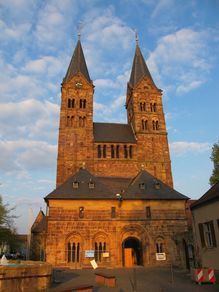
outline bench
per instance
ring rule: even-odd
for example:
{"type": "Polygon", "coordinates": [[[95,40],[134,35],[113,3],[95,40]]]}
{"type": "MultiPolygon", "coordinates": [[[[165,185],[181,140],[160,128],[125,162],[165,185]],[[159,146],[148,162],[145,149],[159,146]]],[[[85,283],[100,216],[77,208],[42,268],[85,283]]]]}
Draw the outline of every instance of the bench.
{"type": "Polygon", "coordinates": [[[103,285],[107,287],[116,287],[116,278],[115,276],[111,271],[107,270],[101,271],[103,270],[98,270],[100,271],[95,272],[95,279],[96,283],[103,285]]]}
{"type": "Polygon", "coordinates": [[[92,292],[93,290],[93,285],[73,285],[75,286],[71,286],[71,287],[61,291],[59,292],[92,292]]]}

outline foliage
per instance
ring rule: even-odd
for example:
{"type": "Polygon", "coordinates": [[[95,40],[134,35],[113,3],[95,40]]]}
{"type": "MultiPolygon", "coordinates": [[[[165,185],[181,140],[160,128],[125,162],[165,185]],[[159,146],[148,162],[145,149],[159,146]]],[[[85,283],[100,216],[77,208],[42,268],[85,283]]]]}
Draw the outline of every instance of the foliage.
{"type": "Polygon", "coordinates": [[[13,208],[9,208],[8,204],[3,204],[3,201],[1,195],[0,196],[0,243],[3,242],[7,242],[13,250],[16,246],[16,232],[14,227],[13,226],[13,219],[17,217],[12,215],[9,213],[15,209],[13,208]]]}
{"type": "Polygon", "coordinates": [[[215,184],[215,183],[219,181],[219,141],[213,145],[212,149],[212,153],[210,159],[212,160],[214,167],[212,173],[212,174],[209,181],[211,186],[215,184]]]}

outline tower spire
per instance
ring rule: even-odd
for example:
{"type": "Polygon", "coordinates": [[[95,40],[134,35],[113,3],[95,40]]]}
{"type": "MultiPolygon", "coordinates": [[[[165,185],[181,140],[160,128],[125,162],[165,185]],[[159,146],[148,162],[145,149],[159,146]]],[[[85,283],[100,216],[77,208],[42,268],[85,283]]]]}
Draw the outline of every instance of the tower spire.
{"type": "Polygon", "coordinates": [[[88,82],[92,83],[91,79],[90,78],[86,63],[81,44],[80,37],[80,30],[78,30],[78,39],[77,44],[72,57],[66,74],[63,80],[63,82],[65,82],[69,80],[75,75],[79,73],[80,73],[86,78],[88,82]]]}
{"type": "Polygon", "coordinates": [[[154,84],[154,82],[148,68],[140,49],[138,42],[139,40],[137,30],[135,35],[136,41],[136,47],[135,54],[132,66],[132,69],[130,77],[129,84],[133,87],[137,85],[137,83],[145,77],[148,77],[154,84]]]}

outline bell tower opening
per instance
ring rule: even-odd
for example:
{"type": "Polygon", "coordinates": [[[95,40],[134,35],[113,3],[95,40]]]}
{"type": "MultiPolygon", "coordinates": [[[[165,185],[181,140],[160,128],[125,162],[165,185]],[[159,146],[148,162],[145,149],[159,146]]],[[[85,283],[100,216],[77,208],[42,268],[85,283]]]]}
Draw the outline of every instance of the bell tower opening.
{"type": "Polygon", "coordinates": [[[125,239],[122,244],[123,262],[123,266],[126,267],[132,267],[136,265],[143,265],[143,264],[142,244],[140,240],[134,237],[129,237],[125,239]]]}

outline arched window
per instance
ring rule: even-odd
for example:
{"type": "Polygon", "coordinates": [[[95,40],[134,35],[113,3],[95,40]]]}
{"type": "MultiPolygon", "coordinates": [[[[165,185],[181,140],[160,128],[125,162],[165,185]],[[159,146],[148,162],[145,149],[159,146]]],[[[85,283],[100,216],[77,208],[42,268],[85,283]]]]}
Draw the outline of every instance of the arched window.
{"type": "Polygon", "coordinates": [[[142,125],[142,130],[146,129],[145,128],[145,125],[144,120],[141,121],[142,125]]]}
{"type": "Polygon", "coordinates": [[[74,241],[70,240],[69,242],[68,240],[67,247],[67,262],[70,263],[70,262],[75,263],[77,262],[78,264],[80,261],[80,242],[77,240],[74,241]]]}
{"type": "Polygon", "coordinates": [[[103,158],[106,158],[106,145],[103,145],[103,158]]]}
{"type": "Polygon", "coordinates": [[[144,122],[144,129],[147,130],[148,126],[148,121],[146,119],[144,122]]]}
{"type": "Polygon", "coordinates": [[[156,123],[153,119],[152,124],[153,126],[153,130],[157,129],[156,128],[156,123]]]}
{"type": "Polygon", "coordinates": [[[128,158],[128,154],[127,145],[124,145],[124,158],[128,158]]]}
{"type": "Polygon", "coordinates": [[[69,97],[68,102],[68,108],[72,107],[71,106],[71,99],[69,97]]]}
{"type": "Polygon", "coordinates": [[[72,128],[74,125],[74,116],[71,116],[70,125],[72,128]]]}
{"type": "Polygon", "coordinates": [[[152,113],[153,111],[153,105],[154,104],[150,103],[150,109],[152,113]]]}
{"type": "Polygon", "coordinates": [[[119,158],[119,145],[117,145],[116,148],[116,158],[119,158]]]}
{"type": "Polygon", "coordinates": [[[156,239],[156,252],[159,253],[164,253],[165,252],[164,245],[164,239],[161,237],[160,237],[156,239]]]}
{"type": "Polygon", "coordinates": [[[76,107],[75,106],[75,99],[72,99],[71,104],[72,108],[76,107]]]}
{"type": "Polygon", "coordinates": [[[106,252],[107,250],[107,245],[106,241],[103,236],[98,237],[95,241],[94,245],[94,249],[95,253],[94,254],[96,262],[100,262],[103,261],[102,253],[106,252]]]}
{"type": "Polygon", "coordinates": [[[80,99],[79,104],[80,108],[86,108],[86,99],[80,99]]]}
{"type": "Polygon", "coordinates": [[[143,109],[142,103],[140,103],[140,111],[144,110],[143,109]]]}
{"type": "Polygon", "coordinates": [[[153,106],[153,111],[156,112],[157,108],[156,103],[154,103],[153,106]]]}
{"type": "Polygon", "coordinates": [[[130,145],[129,148],[129,157],[132,158],[132,145],[130,145]]]}
{"type": "Polygon", "coordinates": [[[156,130],[159,130],[159,123],[160,122],[156,121],[156,126],[155,124],[156,130]]]}
{"type": "Polygon", "coordinates": [[[101,158],[101,145],[98,145],[98,158],[101,158]]]}
{"type": "Polygon", "coordinates": [[[79,107],[82,108],[82,99],[80,99],[79,103],[79,107]]]}
{"type": "Polygon", "coordinates": [[[143,111],[146,111],[146,103],[144,101],[143,106],[143,111]]]}
{"type": "Polygon", "coordinates": [[[111,145],[111,158],[115,158],[114,145],[111,145]]]}
{"type": "Polygon", "coordinates": [[[83,108],[86,108],[86,99],[84,99],[83,102],[83,108]]]}

